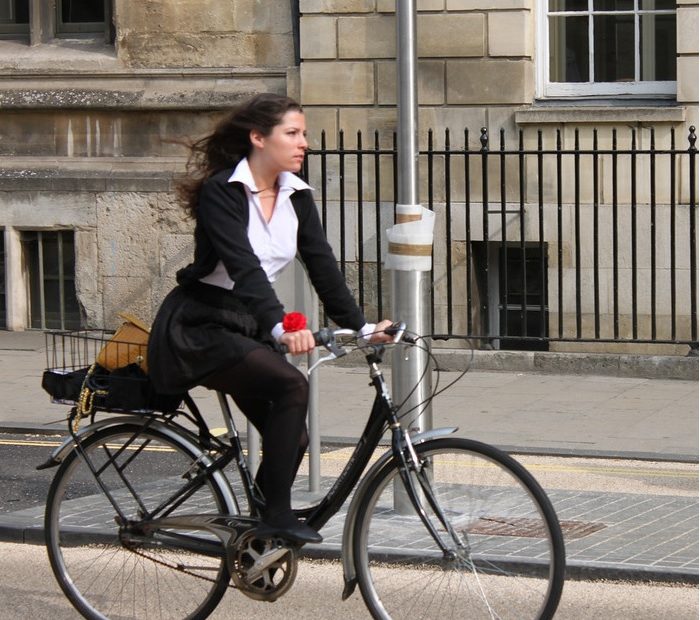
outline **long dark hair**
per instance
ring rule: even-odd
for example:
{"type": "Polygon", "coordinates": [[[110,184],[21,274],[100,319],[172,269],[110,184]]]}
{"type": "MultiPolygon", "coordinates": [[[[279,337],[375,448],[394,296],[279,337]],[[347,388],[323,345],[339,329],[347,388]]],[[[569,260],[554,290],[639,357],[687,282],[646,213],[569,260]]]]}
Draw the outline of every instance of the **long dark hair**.
{"type": "Polygon", "coordinates": [[[255,130],[265,136],[269,135],[285,114],[290,111],[302,111],[300,104],[288,97],[270,93],[263,93],[255,96],[237,106],[217,124],[212,133],[189,145],[190,153],[185,176],[178,180],[176,187],[177,198],[189,216],[195,217],[200,189],[204,181],[211,176],[223,170],[233,168],[245,157],[249,156],[252,146],[250,140],[250,131],[255,130]]]}

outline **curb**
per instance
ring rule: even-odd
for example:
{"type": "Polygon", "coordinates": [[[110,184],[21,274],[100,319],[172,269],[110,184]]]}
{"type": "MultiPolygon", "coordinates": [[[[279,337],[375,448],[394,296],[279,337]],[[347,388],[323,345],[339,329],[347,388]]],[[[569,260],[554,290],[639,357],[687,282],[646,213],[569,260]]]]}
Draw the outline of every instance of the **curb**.
{"type": "MultiPolygon", "coordinates": [[[[567,561],[566,566],[566,580],[597,580],[602,579],[619,581],[636,582],[672,583],[697,585],[699,581],[698,571],[679,569],[659,569],[648,566],[632,566],[621,564],[567,561]]],[[[26,544],[45,545],[43,526],[28,526],[17,523],[14,519],[8,519],[0,515],[0,542],[26,544]]],[[[301,558],[336,560],[341,558],[341,549],[338,544],[323,544],[313,545],[309,544],[302,548],[300,554],[301,558]]]]}
{"type": "Polygon", "coordinates": [[[15,434],[58,435],[66,435],[68,431],[67,424],[60,425],[56,424],[46,425],[34,425],[30,423],[1,421],[0,424],[0,434],[15,434]]]}
{"type": "Polygon", "coordinates": [[[699,357],[690,357],[651,355],[589,353],[531,352],[496,351],[445,349],[433,348],[432,352],[437,361],[438,369],[446,371],[461,371],[468,367],[473,370],[521,372],[573,375],[600,375],[624,378],[669,379],[698,381],[699,357]]]}
{"type": "Polygon", "coordinates": [[[700,580],[698,571],[666,568],[662,569],[641,565],[633,566],[622,564],[591,562],[584,563],[573,560],[566,560],[566,580],[586,581],[603,579],[617,581],[640,582],[672,583],[697,585],[700,580]]]}
{"type": "MultiPolygon", "coordinates": [[[[634,451],[616,451],[596,450],[580,448],[556,448],[531,446],[527,447],[512,445],[494,444],[493,446],[506,453],[514,455],[518,454],[524,455],[554,457],[589,458],[668,462],[696,464],[700,461],[699,454],[665,453],[634,451]]],[[[357,439],[333,436],[325,436],[322,441],[322,446],[343,448],[357,445],[357,439]]],[[[378,446],[390,449],[390,439],[383,439],[378,446]]],[[[245,441],[245,432],[239,436],[245,441]]]]}
{"type": "MultiPolygon", "coordinates": [[[[671,583],[686,584],[699,584],[699,575],[697,571],[681,569],[657,568],[640,565],[633,566],[621,564],[594,562],[583,562],[567,559],[565,580],[607,580],[637,582],[671,583]]],[[[308,544],[301,549],[300,556],[312,559],[325,559],[330,560],[339,559],[341,555],[341,547],[337,544],[324,544],[314,545],[308,544]]]]}

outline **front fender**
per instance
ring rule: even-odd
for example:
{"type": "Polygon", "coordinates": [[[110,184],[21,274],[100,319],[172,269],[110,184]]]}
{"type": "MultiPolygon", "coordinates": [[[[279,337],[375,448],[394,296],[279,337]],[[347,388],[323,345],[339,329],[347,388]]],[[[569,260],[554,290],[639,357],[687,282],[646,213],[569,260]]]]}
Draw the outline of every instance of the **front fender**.
{"type": "MultiPolygon", "coordinates": [[[[360,504],[370,483],[381,469],[394,457],[390,448],[375,462],[363,477],[356,489],[347,511],[343,532],[341,556],[343,567],[345,585],[342,596],[343,600],[347,599],[354,591],[357,581],[354,561],[353,540],[353,534],[360,504]]],[[[459,429],[456,427],[445,427],[427,431],[411,436],[412,445],[417,445],[436,438],[446,436],[454,433],[459,429]]]]}

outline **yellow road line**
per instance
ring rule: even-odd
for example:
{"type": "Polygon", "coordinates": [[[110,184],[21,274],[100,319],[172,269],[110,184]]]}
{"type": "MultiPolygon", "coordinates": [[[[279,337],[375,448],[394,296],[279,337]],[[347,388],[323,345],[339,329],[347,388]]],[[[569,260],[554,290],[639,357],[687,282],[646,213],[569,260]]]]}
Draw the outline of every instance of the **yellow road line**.
{"type": "MultiPolygon", "coordinates": [[[[698,478],[698,471],[658,470],[647,468],[629,468],[609,466],[581,466],[551,465],[532,463],[523,464],[530,471],[579,474],[609,474],[625,476],[639,476],[672,477],[694,479],[698,478]]],[[[331,461],[347,461],[348,457],[331,452],[323,454],[321,458],[331,461]]],[[[482,468],[496,467],[494,465],[490,465],[485,461],[478,461],[467,466],[471,468],[477,467],[482,468]]],[[[454,466],[460,467],[459,463],[454,460],[454,466]]]]}
{"type": "MultiPolygon", "coordinates": [[[[0,439],[0,445],[24,446],[41,447],[56,447],[62,445],[62,441],[44,441],[36,440],[38,441],[24,440],[6,440],[0,439]]],[[[144,448],[148,451],[167,452],[173,452],[174,450],[167,446],[151,446],[144,448]]],[[[121,446],[118,444],[107,444],[109,448],[117,449],[121,446]]],[[[134,450],[138,448],[138,446],[133,446],[128,448],[130,450],[134,450]]]]}
{"type": "Polygon", "coordinates": [[[688,471],[666,470],[623,468],[624,467],[570,466],[540,465],[529,463],[525,466],[528,470],[537,471],[567,473],[606,474],[629,476],[644,476],[694,478],[698,478],[698,471],[688,471]]]}
{"type": "Polygon", "coordinates": [[[30,440],[8,440],[0,439],[0,445],[26,446],[47,447],[53,447],[61,445],[62,442],[58,441],[52,441],[46,440],[42,441],[38,440],[34,441],[30,440]]]}
{"type": "MultiPolygon", "coordinates": [[[[617,475],[622,476],[646,476],[693,479],[698,479],[698,471],[660,470],[645,468],[638,469],[612,466],[574,466],[527,463],[526,468],[531,471],[558,473],[583,474],[617,475]]],[[[0,439],[0,445],[28,446],[41,447],[55,447],[61,445],[61,440],[40,440],[0,439]]],[[[348,460],[348,456],[344,456],[334,451],[321,454],[323,460],[340,462],[348,460]]],[[[168,452],[171,448],[163,447],[152,447],[148,449],[168,452]]],[[[216,434],[223,434],[227,429],[220,428],[216,434]]]]}

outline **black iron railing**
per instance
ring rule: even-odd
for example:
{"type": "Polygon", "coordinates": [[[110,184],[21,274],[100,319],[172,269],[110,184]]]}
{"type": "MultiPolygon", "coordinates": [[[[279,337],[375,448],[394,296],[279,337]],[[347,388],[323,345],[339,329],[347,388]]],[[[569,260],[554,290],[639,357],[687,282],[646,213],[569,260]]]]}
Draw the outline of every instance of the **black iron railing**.
{"type": "MultiPolygon", "coordinates": [[[[468,129],[460,136],[462,144],[457,146],[448,130],[440,147],[433,132],[428,132],[419,163],[422,203],[436,213],[431,298],[433,332],[449,338],[475,338],[501,348],[543,349],[554,341],[649,343],[688,345],[697,350],[697,153],[695,127],[689,127],[685,148],[677,148],[675,130],[668,130],[657,140],[655,129],[605,132],[520,132],[512,145],[502,130],[494,148],[485,129],[481,129],[477,145],[472,145],[468,129]]],[[[323,223],[345,275],[369,317],[386,316],[389,292],[382,267],[384,230],[393,224],[397,177],[396,138],[384,145],[376,131],[370,148],[365,146],[360,132],[350,148],[342,131],[331,148],[324,132],[318,149],[309,150],[304,173],[315,188],[323,223]]]]}

